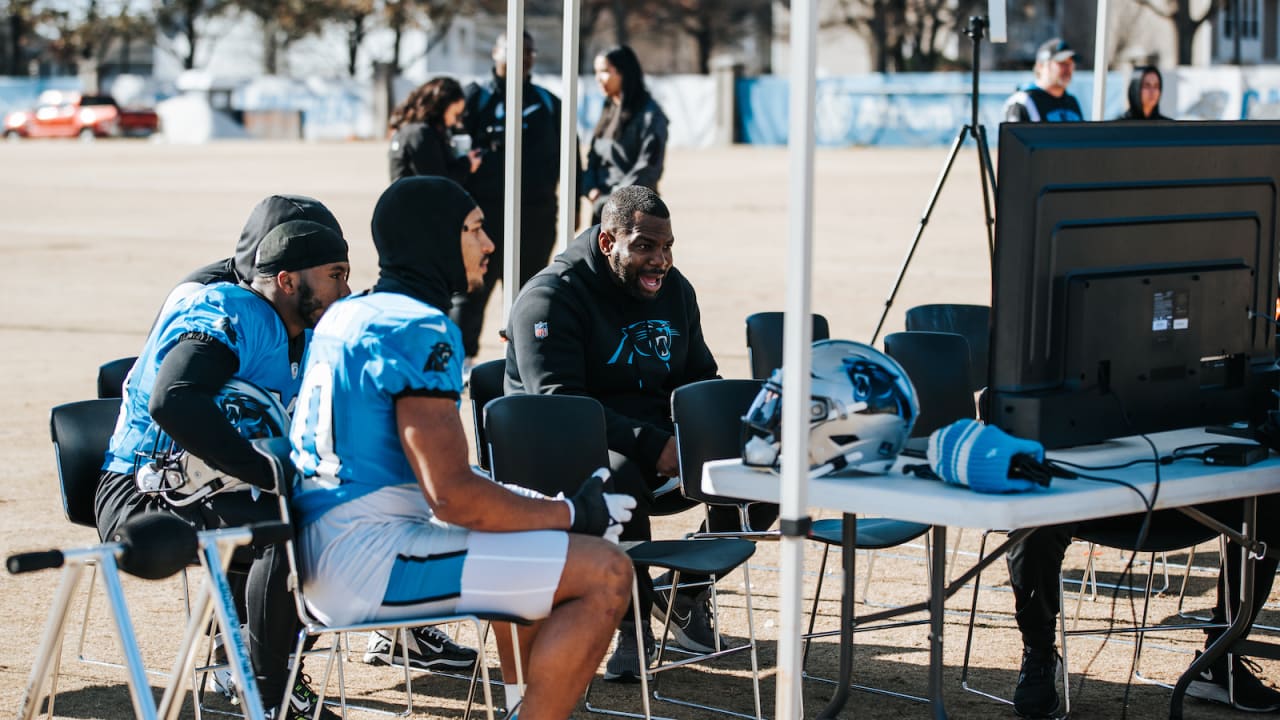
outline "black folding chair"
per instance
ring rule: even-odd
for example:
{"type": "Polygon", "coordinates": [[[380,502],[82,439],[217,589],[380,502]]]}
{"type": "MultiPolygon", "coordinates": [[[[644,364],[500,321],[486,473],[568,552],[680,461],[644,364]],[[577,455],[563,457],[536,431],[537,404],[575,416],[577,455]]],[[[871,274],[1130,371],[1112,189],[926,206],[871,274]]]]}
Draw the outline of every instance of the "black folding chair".
{"type": "Polygon", "coordinates": [[[97,398],[121,398],[123,385],[136,360],[136,356],[117,358],[99,366],[97,378],[97,398]]]}
{"type": "Polygon", "coordinates": [[[884,338],[885,352],[902,366],[916,391],[920,411],[912,430],[912,438],[926,438],[935,431],[957,420],[975,417],[976,412],[973,393],[970,387],[969,346],[963,335],[947,332],[908,331],[889,334],[884,338]]]}
{"type": "MultiPolygon", "coordinates": [[[[754,313],[746,318],[746,338],[752,378],[759,380],[768,379],[773,370],[781,367],[783,358],[783,329],[784,313],[775,311],[754,313]]],[[[815,313],[812,317],[812,342],[829,338],[829,323],[823,315],[815,313]]]]}
{"type": "MultiPolygon", "coordinates": [[[[344,634],[381,630],[397,636],[396,646],[400,649],[406,695],[406,707],[403,712],[391,713],[375,708],[360,708],[374,712],[411,717],[414,713],[414,695],[412,683],[412,668],[408,659],[408,645],[405,635],[410,629],[421,626],[463,622],[470,623],[474,628],[482,650],[472,670],[464,718],[469,718],[477,677],[481,676],[488,720],[494,720],[494,706],[488,665],[482,652],[490,623],[496,621],[520,624],[522,620],[505,616],[463,613],[441,616],[423,616],[391,620],[387,619],[344,624],[329,625],[316,618],[306,600],[300,573],[295,539],[291,535],[285,542],[289,572],[289,583],[299,620],[299,629],[293,655],[302,658],[307,639],[333,633],[337,637],[328,649],[326,667],[322,681],[317,689],[320,704],[325,701],[329,677],[336,662],[338,673],[339,704],[345,718],[348,705],[345,686],[344,664],[338,657],[344,634]]],[[[296,471],[289,458],[290,447],[288,438],[266,438],[253,441],[255,449],[270,462],[278,491],[282,521],[293,527],[289,505],[289,496],[296,471]]],[[[299,663],[294,662],[285,688],[294,686],[299,663]]],[[[518,643],[513,624],[512,634],[519,674],[518,643]]],[[[289,700],[286,696],[277,717],[285,717],[289,700]]]]}
{"type": "Polygon", "coordinates": [[[969,346],[970,368],[969,390],[976,393],[987,385],[988,362],[990,335],[990,307],[985,305],[947,304],[931,304],[912,307],[905,313],[905,329],[909,331],[955,332],[965,338],[969,346]]]}
{"type": "Polygon", "coordinates": [[[490,400],[503,396],[505,377],[505,359],[496,359],[477,364],[472,368],[469,384],[469,395],[472,413],[474,439],[478,467],[486,472],[490,470],[490,464],[484,426],[483,408],[490,400]]]}
{"type": "MultiPolygon", "coordinates": [[[[654,667],[647,667],[641,624],[636,622],[637,646],[641,668],[647,668],[640,675],[644,715],[601,710],[590,705],[588,691],[586,708],[591,711],[650,718],[649,696],[650,676],[654,676],[654,697],[663,701],[745,717],[760,718],[759,674],[752,615],[749,575],[744,564],[755,551],[754,543],[739,539],[721,538],[647,541],[633,544],[625,549],[637,566],[662,568],[671,571],[673,582],[667,601],[671,607],[682,574],[719,576],[743,566],[750,643],[730,649],[720,646],[717,626],[717,651],[664,664],[670,614],[663,628],[654,667]],[[745,650],[751,655],[755,715],[749,715],[662,696],[657,691],[656,673],[745,650]]],[[[552,495],[561,492],[571,495],[594,470],[609,463],[603,409],[599,402],[589,397],[561,395],[513,395],[491,401],[484,409],[486,431],[489,439],[494,479],[552,495]]],[[[641,617],[639,592],[633,583],[633,604],[637,619],[641,617]]]]}

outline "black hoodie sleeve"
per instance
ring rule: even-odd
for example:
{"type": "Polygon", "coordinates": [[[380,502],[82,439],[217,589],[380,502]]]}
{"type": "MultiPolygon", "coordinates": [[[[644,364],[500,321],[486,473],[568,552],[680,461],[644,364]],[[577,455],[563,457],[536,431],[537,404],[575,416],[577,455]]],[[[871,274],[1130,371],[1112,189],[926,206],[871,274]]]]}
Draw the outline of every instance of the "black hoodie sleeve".
{"type": "MultiPolygon", "coordinates": [[[[463,185],[470,172],[470,161],[465,156],[460,158],[453,157],[447,138],[429,126],[420,124],[403,127],[399,134],[399,164],[403,168],[401,176],[439,176],[448,178],[463,185]]],[[[394,170],[398,158],[392,157],[393,179],[398,179],[394,170]]]]}
{"type": "Polygon", "coordinates": [[[688,328],[689,336],[688,353],[684,376],[678,385],[683,385],[704,380],[719,378],[717,363],[706,343],[701,324],[700,311],[693,286],[684,281],[687,308],[690,308],[688,315],[688,328]]]}
{"type": "MultiPolygon", "coordinates": [[[[585,359],[590,338],[586,326],[586,317],[567,300],[557,287],[543,283],[526,287],[512,308],[508,331],[513,353],[508,353],[508,364],[514,357],[517,373],[525,393],[591,396],[587,386],[585,359]],[[535,335],[535,327],[545,322],[546,334],[541,339],[535,335]]],[[[671,432],[652,424],[605,408],[606,429],[609,448],[630,458],[643,468],[652,470],[671,432]]]]}
{"type": "Polygon", "coordinates": [[[269,465],[234,428],[214,403],[214,397],[239,368],[239,360],[230,348],[213,338],[189,333],[165,357],[157,373],[149,407],[152,419],[182,447],[220,471],[262,488],[274,491],[274,479],[269,465]]]}

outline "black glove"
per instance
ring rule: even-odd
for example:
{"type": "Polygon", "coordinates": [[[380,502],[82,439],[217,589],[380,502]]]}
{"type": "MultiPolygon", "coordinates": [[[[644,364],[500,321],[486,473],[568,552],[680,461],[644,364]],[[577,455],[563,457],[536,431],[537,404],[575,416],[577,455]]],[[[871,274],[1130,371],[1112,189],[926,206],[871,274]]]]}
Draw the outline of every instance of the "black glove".
{"type": "Polygon", "coordinates": [[[573,522],[569,532],[604,537],[616,543],[621,532],[621,526],[631,518],[631,509],[635,507],[636,501],[629,495],[605,493],[604,486],[610,475],[607,468],[600,468],[587,479],[569,500],[573,508],[573,522]]]}

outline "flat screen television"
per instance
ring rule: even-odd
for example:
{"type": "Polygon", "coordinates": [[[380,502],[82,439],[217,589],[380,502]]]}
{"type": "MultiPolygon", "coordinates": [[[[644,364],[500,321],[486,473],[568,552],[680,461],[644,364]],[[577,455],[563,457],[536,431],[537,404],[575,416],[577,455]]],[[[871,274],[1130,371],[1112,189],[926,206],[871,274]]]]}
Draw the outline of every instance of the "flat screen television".
{"type": "Polygon", "coordinates": [[[1037,440],[1050,448],[1096,443],[1109,438],[1188,427],[1255,420],[1276,403],[1270,390],[1276,385],[1277,213],[1280,202],[1280,122],[1005,124],[1000,127],[989,381],[985,419],[1012,434],[1037,440]]]}

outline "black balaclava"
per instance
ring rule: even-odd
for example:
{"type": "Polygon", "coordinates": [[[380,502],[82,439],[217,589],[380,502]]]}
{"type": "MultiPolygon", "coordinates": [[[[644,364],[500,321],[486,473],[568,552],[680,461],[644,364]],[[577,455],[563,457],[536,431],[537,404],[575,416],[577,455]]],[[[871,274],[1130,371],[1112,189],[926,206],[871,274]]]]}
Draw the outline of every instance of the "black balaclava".
{"type": "Polygon", "coordinates": [[[239,281],[248,283],[255,275],[255,260],[259,246],[268,233],[279,224],[294,220],[308,220],[328,227],[342,237],[343,232],[336,218],[320,201],[310,197],[295,195],[272,195],[259,202],[254,208],[244,226],[234,255],[234,268],[239,281]]]}
{"type": "Polygon", "coordinates": [[[418,176],[399,179],[384,191],[373,212],[372,235],[379,258],[379,277],[373,289],[377,292],[395,292],[413,297],[446,312],[451,308],[451,295],[467,291],[467,279],[461,251],[461,233],[466,217],[477,205],[470,195],[451,179],[435,176],[418,176]]]}

